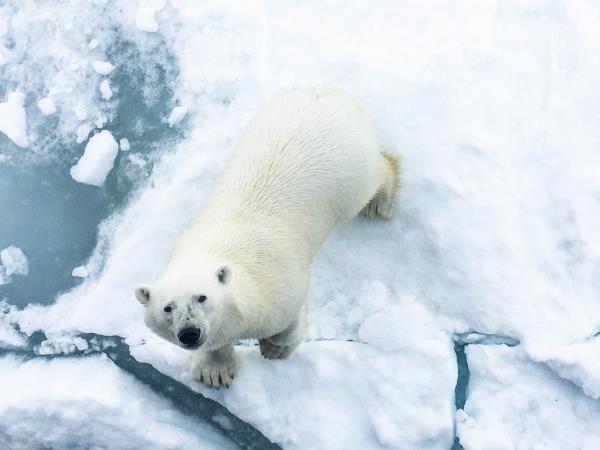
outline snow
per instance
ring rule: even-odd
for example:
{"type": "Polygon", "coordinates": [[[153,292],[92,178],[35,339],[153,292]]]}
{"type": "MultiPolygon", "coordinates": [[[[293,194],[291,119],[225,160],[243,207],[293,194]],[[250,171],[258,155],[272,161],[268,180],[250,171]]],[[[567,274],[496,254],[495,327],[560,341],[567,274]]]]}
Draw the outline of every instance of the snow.
{"type": "Polygon", "coordinates": [[[92,442],[94,448],[146,449],[232,448],[229,444],[208,427],[196,422],[174,410],[172,406],[114,366],[106,357],[89,357],[78,360],[73,359],[33,360],[24,362],[12,357],[0,358],[0,383],[5,387],[0,405],[0,434],[3,438],[3,444],[11,448],[37,448],[42,443],[45,448],[88,448],[92,442]]]}
{"type": "Polygon", "coordinates": [[[72,276],[74,277],[85,278],[89,275],[87,268],[84,266],[77,266],[79,267],[74,268],[72,272],[72,276]]]}
{"type": "Polygon", "coordinates": [[[0,131],[6,135],[17,146],[24,148],[28,147],[29,143],[26,132],[26,112],[24,107],[25,95],[17,90],[8,94],[7,102],[0,103],[0,131]]]}
{"type": "Polygon", "coordinates": [[[102,98],[106,100],[112,99],[113,93],[109,83],[107,79],[104,79],[100,84],[99,89],[101,93],[102,98]]]}
{"type": "MultiPolygon", "coordinates": [[[[454,333],[478,332],[508,337],[518,347],[468,345],[468,357],[472,373],[465,411],[455,415],[464,448],[531,448],[538,442],[565,449],[598,436],[589,424],[597,420],[600,312],[599,151],[600,14],[593,3],[541,0],[514,2],[379,2],[376,9],[367,2],[316,1],[294,2],[170,2],[161,11],[154,33],[140,33],[137,19],[140,9],[147,28],[155,27],[157,6],[151,2],[115,2],[55,8],[26,3],[2,11],[23,38],[0,49],[1,72],[14,96],[17,85],[24,93],[0,105],[22,113],[21,136],[27,141],[23,99],[49,95],[61,106],[56,133],[82,143],[95,125],[109,124],[116,137],[126,135],[135,142],[136,153],[122,160],[144,175],[146,184],[131,192],[116,182],[111,195],[127,198],[98,229],[99,242],[86,266],[98,269],[74,288],[59,295],[53,306],[31,305],[0,320],[0,340],[20,341],[8,322],[27,332],[94,332],[125,337],[137,357],[215,399],[287,448],[329,448],[335,439],[364,448],[450,448],[452,440],[456,360],[452,348],[454,333]],[[186,354],[153,336],[143,323],[143,312],[132,295],[134,285],[156,279],[178,234],[194,219],[247,121],[264,102],[284,88],[318,84],[338,84],[361,99],[385,147],[402,155],[402,182],[396,215],[390,222],[357,219],[334,230],[317,257],[311,276],[309,337],[288,362],[262,361],[255,348],[243,348],[242,371],[229,391],[210,392],[190,379],[186,354]],[[159,62],[176,77],[148,77],[143,100],[150,105],[163,90],[173,98],[161,99],[160,117],[169,116],[159,136],[178,124],[183,136],[149,157],[138,138],[141,125],[118,129],[122,117],[97,95],[98,82],[116,66],[134,70],[116,44],[125,37],[135,43],[135,51],[152,53],[166,45],[173,56],[159,62]],[[88,41],[92,35],[103,44],[90,52],[88,41]]],[[[90,139],[76,170],[102,185],[113,167],[118,146],[106,129],[90,139]]],[[[116,75],[110,77],[127,114],[138,115],[116,75]]],[[[44,132],[31,136],[32,159],[43,153],[44,132]]],[[[124,414],[115,412],[115,428],[129,426],[124,414]]],[[[43,372],[46,366],[39,364],[29,370],[43,372]]],[[[35,393],[23,403],[35,402],[35,393]]]]}
{"type": "Polygon", "coordinates": [[[56,107],[54,103],[51,98],[47,97],[43,97],[45,98],[40,99],[38,103],[38,106],[44,115],[50,115],[55,113],[56,111],[56,107]]]}
{"type": "Polygon", "coordinates": [[[596,425],[600,419],[600,402],[587,397],[574,385],[562,379],[545,366],[530,361],[522,349],[502,346],[470,346],[467,351],[469,365],[471,372],[468,398],[463,412],[458,413],[458,434],[465,449],[502,448],[527,449],[534,448],[564,449],[573,448],[594,450],[600,441],[600,428],[596,425]]]}
{"type": "Polygon", "coordinates": [[[107,75],[113,71],[115,67],[109,62],[105,61],[97,60],[93,62],[94,71],[95,70],[97,74],[103,75],[107,75]]]}
{"type": "Polygon", "coordinates": [[[128,139],[127,138],[123,138],[119,140],[119,146],[121,151],[126,151],[130,150],[130,144],[128,139]]]}
{"type": "Polygon", "coordinates": [[[110,132],[106,130],[102,130],[91,138],[86,145],[85,150],[83,155],[75,165],[71,167],[70,173],[73,179],[80,183],[88,184],[100,187],[104,184],[107,176],[112,169],[118,152],[118,145],[110,132]]]}
{"type": "Polygon", "coordinates": [[[168,118],[168,123],[171,128],[181,122],[187,113],[187,108],[186,108],[182,106],[178,106],[173,108],[168,118]]]}
{"type": "Polygon", "coordinates": [[[141,7],[137,10],[136,17],[136,25],[140,30],[148,32],[156,32],[158,29],[158,24],[155,18],[155,9],[150,7],[141,7]]]}
{"type": "Polygon", "coordinates": [[[10,245],[12,246],[7,247],[0,251],[0,261],[4,269],[4,273],[7,277],[11,277],[13,275],[19,275],[26,276],[29,272],[29,266],[27,257],[20,248],[10,245]]]}

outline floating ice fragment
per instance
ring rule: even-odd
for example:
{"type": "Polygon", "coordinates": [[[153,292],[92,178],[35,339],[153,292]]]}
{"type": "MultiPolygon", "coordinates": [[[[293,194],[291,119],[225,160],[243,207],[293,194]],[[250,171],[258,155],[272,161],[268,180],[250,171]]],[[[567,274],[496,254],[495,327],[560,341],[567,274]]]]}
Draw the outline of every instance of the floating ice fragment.
{"type": "Polygon", "coordinates": [[[10,246],[0,251],[0,260],[4,268],[5,274],[8,278],[12,275],[27,275],[29,271],[28,261],[26,256],[20,248],[14,246],[10,246]]]}
{"type": "Polygon", "coordinates": [[[72,274],[73,277],[86,278],[89,274],[86,267],[84,266],[80,266],[73,269],[72,274]]]}
{"type": "Polygon", "coordinates": [[[85,141],[88,137],[91,130],[91,126],[86,123],[81,125],[77,128],[76,135],[77,136],[76,141],[78,143],[85,141]]]}
{"type": "Polygon", "coordinates": [[[136,18],[136,24],[137,28],[143,31],[150,32],[156,32],[158,29],[158,24],[155,18],[156,9],[150,7],[141,7],[137,9],[136,18]]]}
{"type": "Polygon", "coordinates": [[[97,39],[93,39],[89,42],[88,47],[88,48],[93,50],[94,49],[99,45],[99,41],[97,39]]]}
{"type": "Polygon", "coordinates": [[[99,187],[103,185],[109,172],[112,170],[115,158],[118,152],[118,145],[110,132],[106,130],[102,130],[101,132],[93,136],[87,144],[83,155],[75,165],[71,168],[70,173],[73,179],[78,182],[99,187]]]}
{"type": "Polygon", "coordinates": [[[93,64],[94,70],[99,74],[103,75],[107,75],[113,71],[115,67],[110,62],[97,60],[93,62],[93,64]]]}
{"type": "Polygon", "coordinates": [[[121,138],[119,142],[121,152],[122,151],[126,151],[130,150],[130,144],[127,138],[121,138]]]}
{"type": "Polygon", "coordinates": [[[39,100],[38,105],[39,109],[41,110],[44,115],[50,115],[55,113],[56,112],[56,108],[54,102],[48,97],[46,97],[39,100]]]}
{"type": "Polygon", "coordinates": [[[113,93],[109,83],[107,79],[104,79],[100,84],[99,90],[100,90],[103,99],[108,100],[112,97],[113,93]]]}
{"type": "Polygon", "coordinates": [[[29,145],[26,133],[26,112],[24,107],[25,95],[17,91],[10,93],[6,102],[0,104],[0,130],[19,147],[25,148],[29,145]]]}
{"type": "Polygon", "coordinates": [[[181,122],[187,113],[187,108],[186,108],[182,106],[178,106],[174,108],[173,108],[168,119],[168,123],[170,127],[172,127],[180,122],[181,122]]]}

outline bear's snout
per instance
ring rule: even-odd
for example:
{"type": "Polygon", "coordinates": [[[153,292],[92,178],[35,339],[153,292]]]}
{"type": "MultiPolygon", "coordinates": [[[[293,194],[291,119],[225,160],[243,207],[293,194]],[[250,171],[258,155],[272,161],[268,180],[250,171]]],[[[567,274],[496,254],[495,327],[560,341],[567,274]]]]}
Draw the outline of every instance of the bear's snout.
{"type": "Polygon", "coordinates": [[[181,330],[177,335],[178,339],[185,347],[190,348],[194,348],[200,345],[199,339],[200,340],[201,333],[199,329],[192,327],[188,327],[181,330]]]}

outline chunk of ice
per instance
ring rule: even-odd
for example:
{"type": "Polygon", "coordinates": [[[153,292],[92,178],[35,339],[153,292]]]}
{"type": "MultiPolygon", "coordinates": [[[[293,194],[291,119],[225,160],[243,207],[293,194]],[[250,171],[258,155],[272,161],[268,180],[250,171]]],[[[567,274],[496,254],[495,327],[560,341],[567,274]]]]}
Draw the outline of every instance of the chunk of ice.
{"type": "Polygon", "coordinates": [[[0,104],[0,130],[19,147],[25,148],[29,146],[28,139],[26,133],[26,112],[24,107],[25,95],[17,90],[9,94],[6,102],[0,104]]]}
{"type": "Polygon", "coordinates": [[[74,180],[81,183],[93,185],[99,187],[103,185],[109,172],[112,170],[116,156],[118,152],[118,145],[110,132],[106,130],[102,130],[101,132],[93,136],[86,145],[84,153],[77,163],[70,170],[71,175],[74,180]]]}
{"type": "Polygon", "coordinates": [[[14,246],[10,246],[0,251],[0,260],[4,268],[6,277],[9,277],[13,275],[21,275],[26,276],[29,272],[29,268],[28,259],[20,248],[14,246]]]}
{"type": "Polygon", "coordinates": [[[93,64],[94,70],[99,74],[103,75],[107,75],[113,71],[115,67],[115,66],[111,64],[112,63],[105,61],[97,60],[93,62],[93,64]]]}
{"type": "Polygon", "coordinates": [[[168,119],[168,123],[170,127],[172,127],[182,121],[185,116],[187,113],[187,108],[186,108],[182,106],[178,106],[174,108],[173,108],[168,119]]]}
{"type": "Polygon", "coordinates": [[[125,151],[131,150],[130,149],[130,144],[127,138],[123,138],[119,140],[120,150],[125,151]]]}
{"type": "Polygon", "coordinates": [[[39,100],[38,105],[39,109],[41,110],[44,115],[50,115],[55,113],[56,112],[56,108],[54,102],[48,97],[46,97],[39,100]]]}
{"type": "Polygon", "coordinates": [[[99,45],[99,41],[97,39],[93,39],[89,41],[88,48],[93,50],[94,49],[99,45]]]}
{"type": "Polygon", "coordinates": [[[113,97],[113,93],[109,83],[107,79],[104,79],[100,84],[99,89],[101,93],[102,98],[106,100],[108,100],[113,97]]]}
{"type": "Polygon", "coordinates": [[[87,268],[84,266],[77,266],[79,267],[74,268],[72,272],[72,276],[74,277],[85,278],[89,275],[87,268]]]}

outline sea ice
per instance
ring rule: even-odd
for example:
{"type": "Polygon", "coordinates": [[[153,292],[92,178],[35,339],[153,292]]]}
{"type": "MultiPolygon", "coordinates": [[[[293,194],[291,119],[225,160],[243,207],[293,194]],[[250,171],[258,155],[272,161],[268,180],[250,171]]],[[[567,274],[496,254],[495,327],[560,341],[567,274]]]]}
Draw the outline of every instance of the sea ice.
{"type": "Polygon", "coordinates": [[[0,103],[0,131],[13,141],[15,145],[24,148],[29,146],[26,130],[26,112],[24,107],[25,95],[17,90],[8,94],[8,98],[6,102],[0,103]]]}
{"type": "Polygon", "coordinates": [[[54,103],[51,98],[47,97],[46,97],[39,100],[38,105],[39,109],[41,110],[44,115],[50,115],[55,113],[56,111],[56,107],[54,103]]]}
{"type": "Polygon", "coordinates": [[[107,75],[113,71],[115,67],[109,62],[105,61],[97,60],[93,62],[94,71],[95,70],[98,74],[103,75],[107,75]]]}
{"type": "Polygon", "coordinates": [[[101,132],[95,135],[88,141],[83,155],[76,164],[70,170],[71,175],[74,180],[81,183],[93,185],[98,187],[103,185],[107,176],[112,169],[118,152],[118,145],[110,132],[106,130],[102,130],[101,132]]]}

